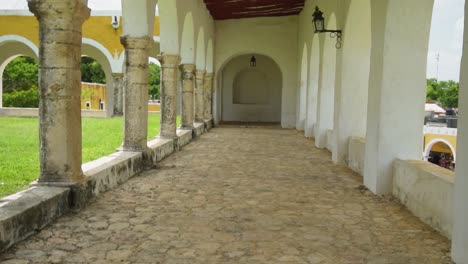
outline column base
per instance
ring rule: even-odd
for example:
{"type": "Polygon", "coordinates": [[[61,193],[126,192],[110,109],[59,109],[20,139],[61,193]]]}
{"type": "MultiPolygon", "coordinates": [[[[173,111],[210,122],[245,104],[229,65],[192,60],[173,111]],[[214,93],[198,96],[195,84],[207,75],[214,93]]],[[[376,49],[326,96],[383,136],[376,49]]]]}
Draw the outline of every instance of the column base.
{"type": "Polygon", "coordinates": [[[116,151],[129,152],[146,152],[148,150],[147,146],[146,148],[142,147],[122,147],[124,146],[117,148],[116,151]]]}
{"type": "Polygon", "coordinates": [[[31,182],[30,187],[51,187],[70,188],[70,194],[69,201],[70,209],[75,210],[79,210],[86,206],[87,202],[91,200],[92,196],[92,189],[90,185],[87,180],[84,184],[69,182],[42,182],[36,181],[32,183],[31,182]]]}

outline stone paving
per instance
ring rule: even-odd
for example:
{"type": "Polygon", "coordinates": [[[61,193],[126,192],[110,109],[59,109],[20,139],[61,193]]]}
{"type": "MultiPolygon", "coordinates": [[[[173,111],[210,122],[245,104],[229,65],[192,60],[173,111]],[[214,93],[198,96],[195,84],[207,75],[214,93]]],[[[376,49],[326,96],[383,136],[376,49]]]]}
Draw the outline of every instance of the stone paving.
{"type": "Polygon", "coordinates": [[[83,211],[60,218],[56,223],[0,256],[5,263],[123,263],[197,264],[226,263],[314,263],[430,264],[449,263],[450,242],[421,222],[391,198],[375,197],[359,187],[363,180],[345,167],[333,166],[328,151],[315,149],[314,144],[295,131],[270,128],[242,128],[224,127],[214,129],[164,161],[157,168],[132,179],[116,190],[104,194],[83,211]]]}

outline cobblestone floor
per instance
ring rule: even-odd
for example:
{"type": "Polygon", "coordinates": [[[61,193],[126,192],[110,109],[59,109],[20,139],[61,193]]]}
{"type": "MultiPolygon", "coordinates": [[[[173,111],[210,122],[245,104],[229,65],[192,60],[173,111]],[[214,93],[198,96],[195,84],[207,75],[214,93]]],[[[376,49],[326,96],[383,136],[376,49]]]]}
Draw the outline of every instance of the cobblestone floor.
{"type": "Polygon", "coordinates": [[[63,217],[54,224],[1,256],[5,263],[162,263],[166,264],[257,263],[332,263],[415,264],[448,263],[449,241],[433,231],[391,199],[375,197],[359,189],[362,180],[346,168],[332,165],[328,151],[314,149],[313,142],[305,139],[296,131],[264,128],[258,129],[224,127],[215,129],[162,162],[157,170],[148,171],[128,182],[116,190],[102,195],[92,204],[81,212],[63,217]]]}

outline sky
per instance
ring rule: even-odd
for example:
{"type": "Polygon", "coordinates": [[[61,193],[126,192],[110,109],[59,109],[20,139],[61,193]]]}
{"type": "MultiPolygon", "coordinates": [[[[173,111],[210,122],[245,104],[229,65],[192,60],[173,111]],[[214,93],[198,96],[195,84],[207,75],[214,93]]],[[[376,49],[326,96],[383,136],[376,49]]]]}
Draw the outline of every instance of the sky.
{"type": "Polygon", "coordinates": [[[429,44],[427,77],[432,78],[436,78],[440,80],[453,80],[458,81],[460,73],[460,65],[462,52],[464,20],[464,4],[465,0],[435,0],[434,11],[432,20],[431,33],[429,44]]]}
{"type": "MultiPolygon", "coordinates": [[[[427,78],[436,78],[440,80],[459,80],[461,55],[462,53],[464,18],[464,4],[465,0],[435,0],[429,45],[427,73],[427,78]]],[[[89,7],[93,10],[120,10],[121,6],[121,0],[88,0],[89,7]]],[[[0,9],[27,9],[27,0],[0,0],[0,9]]]]}

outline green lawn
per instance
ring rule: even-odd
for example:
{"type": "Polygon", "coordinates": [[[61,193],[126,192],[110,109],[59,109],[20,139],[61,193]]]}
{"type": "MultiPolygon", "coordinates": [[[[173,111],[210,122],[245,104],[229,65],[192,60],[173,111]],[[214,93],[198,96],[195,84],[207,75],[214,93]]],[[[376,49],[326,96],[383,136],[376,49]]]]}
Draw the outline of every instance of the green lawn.
{"type": "MultiPolygon", "coordinates": [[[[38,177],[39,173],[38,121],[37,118],[22,118],[0,117],[0,198],[13,193],[25,188],[38,177]]],[[[83,163],[91,161],[112,153],[122,144],[123,124],[123,119],[122,117],[107,119],[83,118],[82,125],[83,143],[83,163]]],[[[159,114],[149,114],[148,139],[153,139],[159,132],[160,122],[160,118],[159,114]]],[[[178,117],[178,125],[181,121],[178,117]]]]}

